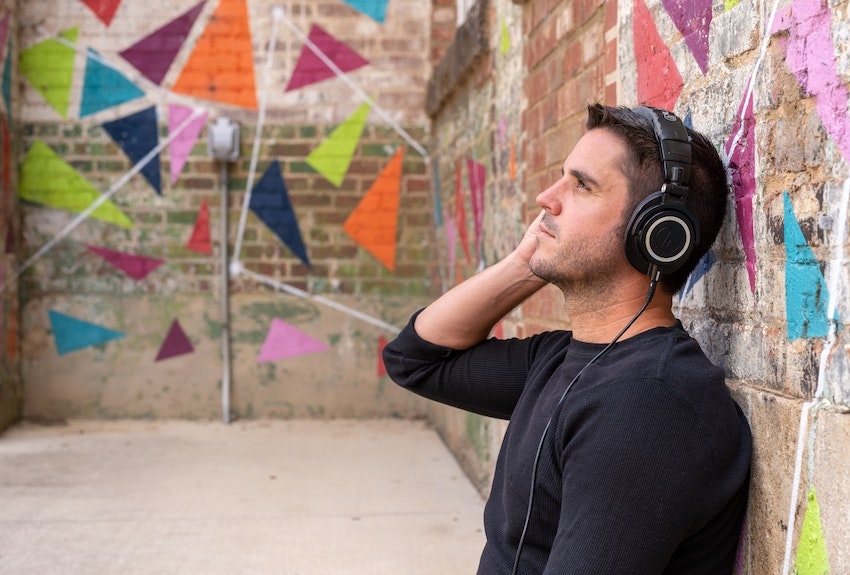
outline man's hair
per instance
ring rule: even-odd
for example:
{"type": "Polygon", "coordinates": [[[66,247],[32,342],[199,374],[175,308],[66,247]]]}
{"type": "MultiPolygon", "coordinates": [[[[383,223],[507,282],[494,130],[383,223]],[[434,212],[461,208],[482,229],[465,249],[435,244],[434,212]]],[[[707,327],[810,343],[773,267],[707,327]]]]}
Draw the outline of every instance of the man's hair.
{"type": "MultiPolygon", "coordinates": [[[[673,294],[680,290],[699,261],[713,244],[724,220],[729,188],[725,167],[716,149],[706,137],[688,128],[692,149],[692,165],[687,204],[699,223],[699,240],[685,264],[678,270],[662,277],[661,284],[668,293],[673,294]]],[[[639,203],[649,195],[661,189],[664,181],[658,141],[651,123],[647,119],[624,107],[612,107],[594,104],[588,106],[587,129],[605,128],[616,135],[623,141],[627,150],[623,171],[628,183],[629,202],[623,215],[623,236],[630,216],[639,203]]]]}

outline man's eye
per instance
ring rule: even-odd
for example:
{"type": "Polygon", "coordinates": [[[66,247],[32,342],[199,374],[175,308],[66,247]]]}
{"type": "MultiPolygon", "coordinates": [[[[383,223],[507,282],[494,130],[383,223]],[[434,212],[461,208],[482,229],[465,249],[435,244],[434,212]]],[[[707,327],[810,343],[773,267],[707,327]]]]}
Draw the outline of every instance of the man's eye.
{"type": "Polygon", "coordinates": [[[584,181],[580,179],[578,179],[577,182],[577,187],[582,189],[589,190],[590,188],[586,185],[584,181]]]}

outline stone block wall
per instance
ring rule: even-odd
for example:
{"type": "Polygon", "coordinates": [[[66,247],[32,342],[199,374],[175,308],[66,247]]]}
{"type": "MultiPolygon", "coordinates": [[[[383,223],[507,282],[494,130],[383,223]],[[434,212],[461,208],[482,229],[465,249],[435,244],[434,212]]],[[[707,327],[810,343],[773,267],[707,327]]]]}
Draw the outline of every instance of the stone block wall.
{"type": "MultiPolygon", "coordinates": [[[[585,104],[597,101],[631,106],[646,103],[671,108],[711,139],[729,163],[735,191],[730,192],[727,221],[719,240],[676,302],[676,313],[715,363],[725,368],[728,384],[750,420],[755,439],[751,504],[736,572],[752,574],[845,572],[850,569],[846,510],[850,504],[845,441],[850,425],[848,416],[847,223],[850,116],[848,109],[848,5],[800,0],[782,5],[751,1],[710,3],[587,1],[543,1],[513,2],[490,0],[488,7],[488,51],[465,73],[434,118],[432,150],[448,221],[457,213],[455,174],[461,164],[461,187],[468,203],[470,190],[463,167],[467,156],[487,162],[482,259],[486,265],[507,254],[537,211],[533,198],[559,176],[561,163],[583,131],[585,104]],[[516,139],[516,181],[511,176],[509,144],[516,139]],[[501,41],[505,27],[513,44],[503,52],[501,41]]],[[[504,424],[448,410],[434,417],[470,473],[486,493],[504,424]]],[[[570,324],[562,309],[561,294],[555,289],[536,295],[498,325],[498,336],[521,336],[570,324]]],[[[465,262],[458,238],[454,250],[460,263],[447,267],[448,285],[473,272],[480,259],[465,262]]],[[[467,228],[474,229],[467,203],[467,228]]]]}

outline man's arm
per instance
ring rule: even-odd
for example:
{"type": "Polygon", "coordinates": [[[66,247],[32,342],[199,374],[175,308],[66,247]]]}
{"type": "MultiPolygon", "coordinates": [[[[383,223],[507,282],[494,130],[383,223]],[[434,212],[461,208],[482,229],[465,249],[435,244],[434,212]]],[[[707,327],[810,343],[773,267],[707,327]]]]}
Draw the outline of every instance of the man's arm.
{"type": "Polygon", "coordinates": [[[537,246],[535,234],[543,212],[541,212],[526,232],[518,247],[505,258],[451,289],[421,312],[415,320],[415,330],[420,337],[428,342],[458,350],[467,349],[486,338],[495,324],[510,311],[548,283],[530,272],[528,263],[537,246]]]}

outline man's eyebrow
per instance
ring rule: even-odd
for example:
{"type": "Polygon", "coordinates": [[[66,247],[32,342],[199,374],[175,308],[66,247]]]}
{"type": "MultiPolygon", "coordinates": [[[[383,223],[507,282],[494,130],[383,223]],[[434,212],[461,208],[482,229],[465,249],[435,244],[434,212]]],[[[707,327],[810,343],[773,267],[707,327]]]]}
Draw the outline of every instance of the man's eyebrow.
{"type": "Polygon", "coordinates": [[[574,168],[569,171],[570,175],[584,182],[592,187],[598,187],[598,182],[591,176],[585,172],[574,168]]]}

